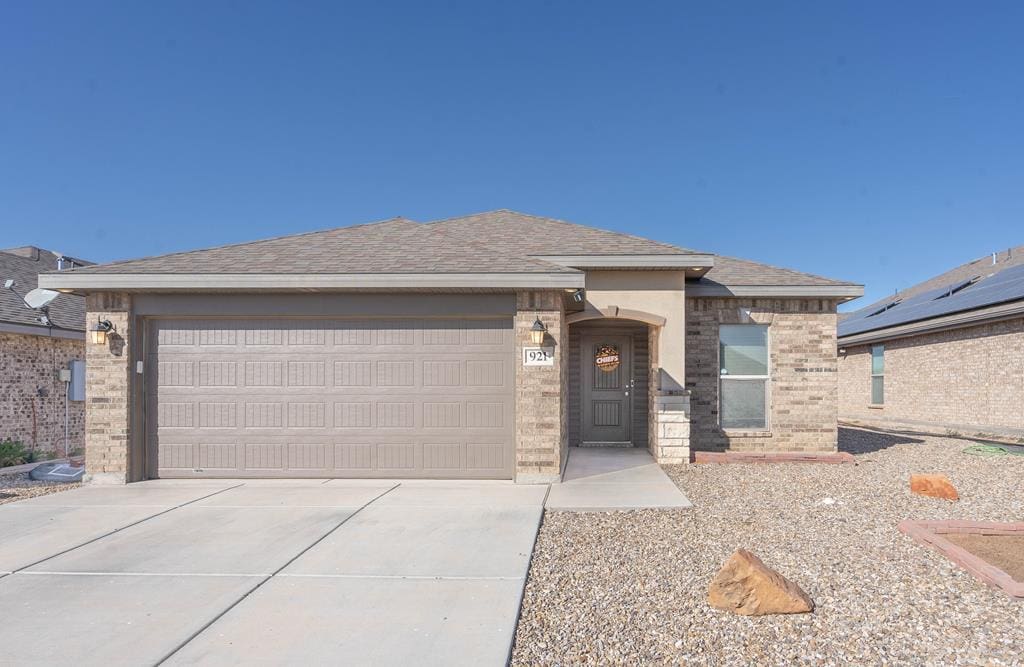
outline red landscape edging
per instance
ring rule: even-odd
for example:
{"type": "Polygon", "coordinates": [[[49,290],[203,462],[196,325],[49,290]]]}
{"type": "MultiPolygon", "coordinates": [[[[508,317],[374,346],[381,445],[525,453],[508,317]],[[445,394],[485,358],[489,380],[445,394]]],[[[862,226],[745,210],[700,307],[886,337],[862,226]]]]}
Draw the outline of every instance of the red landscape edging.
{"type": "Polygon", "coordinates": [[[1024,582],[1018,581],[1002,570],[970,552],[944,538],[943,534],[1014,535],[1024,535],[1024,522],[992,522],[957,520],[935,521],[923,521],[903,520],[898,525],[899,530],[916,541],[932,548],[948,558],[988,586],[1001,590],[1013,597],[1024,598],[1024,582]]]}
{"type": "Polygon", "coordinates": [[[778,463],[808,463],[831,464],[852,464],[856,462],[853,455],[847,452],[826,453],[783,452],[773,453],[747,452],[698,452],[693,453],[693,462],[699,464],[778,463]]]}

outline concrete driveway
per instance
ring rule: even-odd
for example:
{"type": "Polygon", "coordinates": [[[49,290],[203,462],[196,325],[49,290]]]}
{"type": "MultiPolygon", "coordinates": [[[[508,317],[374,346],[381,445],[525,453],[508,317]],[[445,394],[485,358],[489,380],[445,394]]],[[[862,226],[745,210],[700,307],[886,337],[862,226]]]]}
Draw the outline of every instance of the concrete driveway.
{"type": "Polygon", "coordinates": [[[64,664],[186,664],[299,663],[497,665],[507,661],[547,487],[496,482],[364,481],[146,481],[124,487],[89,487],[0,506],[0,662],[64,664]]]}

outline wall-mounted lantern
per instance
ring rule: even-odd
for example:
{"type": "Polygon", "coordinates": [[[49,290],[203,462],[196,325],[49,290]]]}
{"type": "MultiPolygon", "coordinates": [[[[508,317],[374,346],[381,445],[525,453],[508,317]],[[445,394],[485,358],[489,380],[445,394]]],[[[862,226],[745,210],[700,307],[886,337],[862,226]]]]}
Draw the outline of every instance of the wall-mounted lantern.
{"type": "Polygon", "coordinates": [[[533,324],[530,331],[530,336],[531,342],[535,345],[539,345],[543,343],[547,330],[546,325],[537,318],[533,324]]]}
{"type": "Polygon", "coordinates": [[[93,343],[99,345],[106,343],[108,333],[115,329],[109,320],[98,320],[95,324],[90,327],[90,331],[93,343]]]}

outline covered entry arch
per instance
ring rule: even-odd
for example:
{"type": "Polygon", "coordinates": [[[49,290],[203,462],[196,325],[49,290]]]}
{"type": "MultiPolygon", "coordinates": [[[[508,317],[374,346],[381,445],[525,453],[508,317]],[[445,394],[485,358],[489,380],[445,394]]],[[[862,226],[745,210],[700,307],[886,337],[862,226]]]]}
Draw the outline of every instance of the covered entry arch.
{"type": "Polygon", "coordinates": [[[666,319],[653,314],[610,306],[601,310],[589,310],[567,316],[569,327],[568,417],[570,446],[649,447],[652,388],[655,384],[657,336],[666,319]]]}

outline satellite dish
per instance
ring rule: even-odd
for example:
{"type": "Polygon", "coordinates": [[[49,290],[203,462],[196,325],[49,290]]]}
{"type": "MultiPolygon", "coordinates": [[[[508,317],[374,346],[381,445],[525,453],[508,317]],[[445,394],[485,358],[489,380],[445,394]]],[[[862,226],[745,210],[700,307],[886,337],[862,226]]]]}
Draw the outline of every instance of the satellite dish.
{"type": "Polygon", "coordinates": [[[45,307],[57,297],[60,293],[56,291],[41,288],[37,288],[30,291],[25,295],[24,300],[32,309],[40,309],[45,307]]]}

